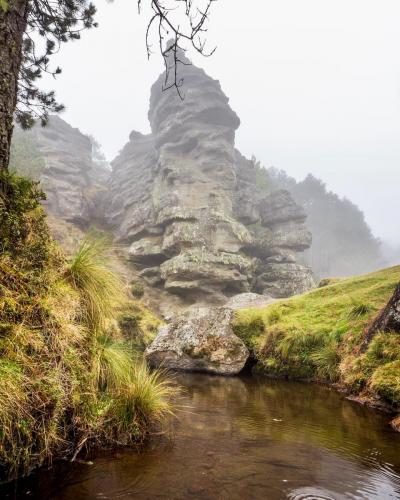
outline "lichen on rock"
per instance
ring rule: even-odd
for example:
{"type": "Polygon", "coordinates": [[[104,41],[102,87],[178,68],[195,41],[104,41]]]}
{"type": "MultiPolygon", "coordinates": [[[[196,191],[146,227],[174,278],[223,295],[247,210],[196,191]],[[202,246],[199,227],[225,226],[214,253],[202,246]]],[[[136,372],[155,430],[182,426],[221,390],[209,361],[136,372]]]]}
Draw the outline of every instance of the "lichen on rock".
{"type": "Polygon", "coordinates": [[[239,373],[243,368],[250,353],[244,343],[232,331],[231,323],[233,312],[230,308],[199,308],[176,316],[169,325],[161,327],[156,338],[146,351],[146,356],[151,365],[171,369],[187,371],[198,371],[224,375],[233,375],[239,373]]]}

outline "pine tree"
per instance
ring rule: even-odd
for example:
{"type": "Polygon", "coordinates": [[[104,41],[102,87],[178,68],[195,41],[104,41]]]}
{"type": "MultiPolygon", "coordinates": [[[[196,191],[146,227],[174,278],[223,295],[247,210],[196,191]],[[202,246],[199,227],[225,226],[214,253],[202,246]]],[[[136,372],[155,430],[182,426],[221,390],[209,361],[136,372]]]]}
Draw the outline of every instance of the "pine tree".
{"type": "Polygon", "coordinates": [[[53,91],[47,92],[42,91],[36,86],[36,82],[45,72],[55,75],[60,73],[60,68],[50,69],[49,58],[63,43],[80,38],[81,31],[96,26],[93,17],[95,13],[95,6],[87,0],[57,0],[56,2],[49,0],[0,0],[0,164],[0,170],[5,170],[9,164],[10,146],[14,115],[23,128],[29,128],[37,117],[45,125],[50,111],[59,112],[63,106],[58,104],[53,91]]]}
{"type": "MultiPolygon", "coordinates": [[[[47,123],[49,112],[58,112],[64,107],[56,101],[54,91],[44,92],[36,84],[44,72],[55,76],[61,72],[60,68],[50,68],[50,57],[66,42],[79,39],[82,31],[97,26],[94,20],[96,10],[90,0],[0,0],[0,173],[7,171],[10,155],[10,148],[14,117],[23,128],[30,128],[36,119],[44,125],[47,123]]],[[[201,1],[202,9],[196,0],[147,0],[153,12],[149,20],[146,38],[148,53],[150,55],[149,35],[153,26],[157,34],[160,51],[164,59],[167,74],[173,74],[172,81],[168,86],[175,87],[178,92],[181,85],[177,69],[178,65],[183,63],[179,58],[182,42],[190,45],[198,52],[206,56],[204,34],[211,4],[216,0],[201,1]],[[184,26],[181,22],[183,17],[187,21],[184,26]],[[173,41],[167,42],[170,37],[173,41]]],[[[137,0],[139,11],[143,0],[137,0]]]]}

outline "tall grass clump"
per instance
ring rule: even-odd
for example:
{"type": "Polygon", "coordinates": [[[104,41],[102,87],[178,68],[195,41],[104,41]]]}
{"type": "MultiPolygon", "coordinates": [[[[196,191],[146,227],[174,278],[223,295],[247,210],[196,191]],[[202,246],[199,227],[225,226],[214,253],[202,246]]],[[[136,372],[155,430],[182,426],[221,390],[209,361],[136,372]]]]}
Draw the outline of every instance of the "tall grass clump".
{"type": "Polygon", "coordinates": [[[330,382],[335,382],[339,377],[339,362],[340,364],[339,346],[338,342],[334,340],[327,340],[319,349],[315,349],[310,355],[310,358],[316,369],[318,377],[322,380],[326,380],[330,382]]]}
{"type": "Polygon", "coordinates": [[[350,310],[348,311],[348,315],[349,319],[357,319],[366,315],[371,312],[371,306],[366,302],[360,300],[356,300],[353,298],[351,298],[351,302],[352,304],[350,310]]]}
{"type": "Polygon", "coordinates": [[[385,399],[397,405],[400,405],[400,358],[398,360],[386,363],[379,367],[373,372],[370,383],[371,390],[373,390],[385,399]]]}
{"type": "Polygon", "coordinates": [[[28,472],[33,468],[59,458],[75,458],[79,452],[96,446],[133,443],[142,440],[153,424],[158,424],[171,410],[172,385],[157,373],[148,371],[118,326],[119,309],[129,307],[124,295],[125,285],[109,266],[110,244],[92,237],[84,240],[75,255],[68,261],[52,240],[47,229],[45,214],[39,204],[41,197],[35,184],[14,176],[2,176],[3,192],[13,197],[12,202],[6,197],[0,198],[0,234],[1,240],[0,265],[0,480],[6,480],[28,472]]]}
{"type": "Polygon", "coordinates": [[[85,319],[89,327],[95,329],[104,328],[104,321],[115,318],[119,307],[126,299],[124,292],[124,285],[121,279],[111,268],[108,261],[111,259],[111,245],[109,240],[105,238],[96,238],[92,236],[85,238],[68,265],[65,272],[65,276],[67,280],[74,288],[80,292],[83,302],[83,310],[86,316],[85,319]]]}
{"type": "Polygon", "coordinates": [[[92,368],[93,380],[97,389],[102,391],[113,390],[118,390],[118,388],[130,383],[132,376],[133,369],[135,361],[135,355],[126,341],[119,339],[114,339],[106,334],[95,336],[94,343],[92,368]]]}
{"type": "Polygon", "coordinates": [[[132,381],[133,380],[131,396],[136,403],[136,406],[142,418],[149,422],[149,416],[157,422],[162,422],[165,417],[173,415],[173,408],[170,401],[171,395],[177,393],[171,380],[166,377],[166,374],[159,370],[150,370],[143,359],[134,365],[132,381]]]}

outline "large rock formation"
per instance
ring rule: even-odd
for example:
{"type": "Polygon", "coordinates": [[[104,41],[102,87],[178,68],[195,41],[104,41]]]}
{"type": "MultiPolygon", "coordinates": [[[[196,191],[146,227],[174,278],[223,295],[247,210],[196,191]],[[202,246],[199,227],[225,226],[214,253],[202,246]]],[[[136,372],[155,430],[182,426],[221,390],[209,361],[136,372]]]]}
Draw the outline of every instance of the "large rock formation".
{"type": "Polygon", "coordinates": [[[310,269],[295,262],[298,253],[309,247],[312,238],[304,224],[306,217],[304,211],[293,200],[287,190],[276,190],[260,181],[260,168],[235,149],[235,132],[240,122],[218,82],[193,65],[180,66],[184,84],[184,100],[173,90],[162,92],[163,74],[152,86],[149,115],[152,133],[147,135],[132,131],[128,143],[113,162],[113,173],[93,161],[91,140],[58,117],[52,117],[48,127],[34,129],[39,149],[47,163],[40,179],[46,192],[48,209],[56,217],[84,228],[94,223],[112,228],[120,244],[127,249],[127,253],[144,283],[149,286],[150,294],[156,289],[161,301],[173,310],[184,308],[188,305],[223,305],[228,298],[237,294],[253,292],[274,297],[283,297],[302,292],[313,286],[310,269]]]}
{"type": "Polygon", "coordinates": [[[121,251],[126,250],[126,255],[146,285],[146,300],[166,316],[172,316],[172,321],[160,330],[155,340],[147,349],[147,358],[153,365],[184,370],[195,370],[227,375],[241,372],[249,355],[247,348],[231,329],[231,317],[235,308],[269,303],[278,297],[284,297],[305,291],[313,285],[310,269],[297,263],[297,254],[310,246],[311,236],[305,225],[306,214],[293,200],[287,190],[274,190],[268,183],[265,174],[254,161],[247,160],[235,148],[235,132],[240,123],[219,84],[194,65],[181,66],[185,97],[183,101],[174,91],[162,92],[163,74],[152,87],[149,116],[152,133],[147,135],[132,131],[128,143],[113,162],[111,173],[93,161],[91,140],[58,118],[53,117],[48,128],[35,130],[38,147],[47,163],[42,176],[42,184],[47,194],[47,207],[56,219],[56,229],[60,228],[60,219],[84,228],[93,223],[114,230],[121,251]],[[191,310],[177,314],[189,306],[191,310]]]}
{"type": "Polygon", "coordinates": [[[113,226],[120,241],[129,245],[129,257],[139,270],[142,277],[149,284],[180,297],[183,303],[224,303],[229,296],[250,291],[280,297],[302,292],[312,286],[311,271],[296,262],[296,254],[309,247],[312,237],[305,227],[305,213],[284,190],[267,192],[258,185],[257,169],[253,162],[245,159],[234,147],[235,131],[241,122],[228,103],[228,99],[222,91],[219,82],[209,77],[202,69],[190,65],[180,67],[184,81],[184,101],[174,91],[162,92],[163,74],[152,87],[149,115],[152,133],[146,136],[133,131],[128,143],[113,163],[110,204],[106,214],[108,222],[113,226]]]}
{"type": "Polygon", "coordinates": [[[105,198],[104,194],[105,188],[110,172],[103,167],[94,163],[92,159],[92,144],[90,138],[82,133],[76,128],[72,127],[58,116],[52,116],[47,127],[36,126],[33,131],[37,146],[45,161],[45,167],[41,175],[41,183],[47,198],[45,205],[52,215],[82,227],[97,221],[102,211],[102,202],[105,198]]]}

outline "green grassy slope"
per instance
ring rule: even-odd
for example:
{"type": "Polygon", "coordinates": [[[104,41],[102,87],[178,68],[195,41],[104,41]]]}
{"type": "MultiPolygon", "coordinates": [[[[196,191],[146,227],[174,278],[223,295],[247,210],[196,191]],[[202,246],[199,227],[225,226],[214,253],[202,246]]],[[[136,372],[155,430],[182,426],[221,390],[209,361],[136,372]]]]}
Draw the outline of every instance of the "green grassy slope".
{"type": "Polygon", "coordinates": [[[400,335],[396,333],[378,333],[371,342],[366,353],[360,354],[358,348],[362,340],[366,326],[386,304],[400,279],[400,265],[358,277],[336,281],[331,284],[302,295],[283,300],[262,308],[252,308],[237,311],[234,323],[234,330],[246,343],[254,353],[258,361],[257,368],[260,372],[274,376],[297,378],[328,382],[339,382],[355,393],[373,397],[379,397],[394,406],[400,405],[400,335]]]}
{"type": "Polygon", "coordinates": [[[171,384],[156,371],[150,372],[135,348],[137,342],[146,343],[160,321],[148,310],[128,296],[128,286],[110,266],[110,250],[106,241],[85,239],[68,260],[49,234],[45,213],[39,205],[40,194],[34,184],[22,178],[3,175],[0,179],[5,197],[0,192],[0,482],[28,472],[34,467],[50,463],[57,458],[75,458],[80,451],[92,447],[135,443],[142,439],[151,426],[161,423],[171,412],[171,397],[175,391],[171,384]],[[131,312],[126,325],[126,311],[131,312]],[[125,320],[124,325],[119,325],[122,316],[125,320]]]}

